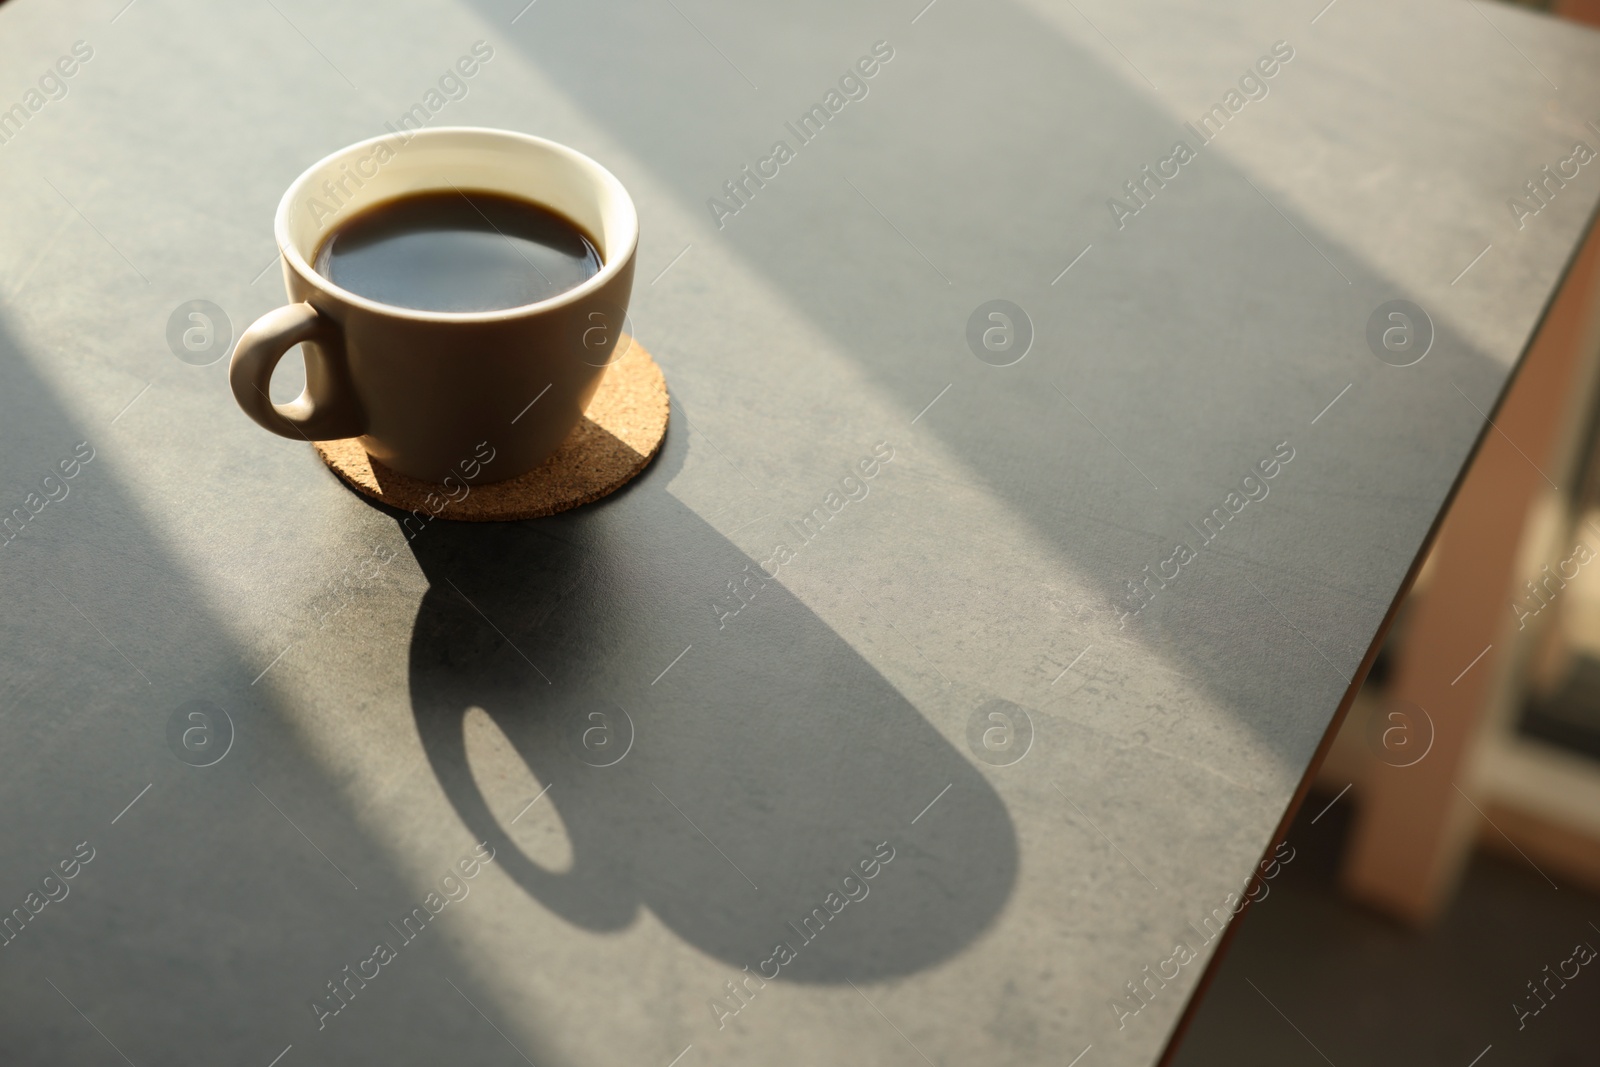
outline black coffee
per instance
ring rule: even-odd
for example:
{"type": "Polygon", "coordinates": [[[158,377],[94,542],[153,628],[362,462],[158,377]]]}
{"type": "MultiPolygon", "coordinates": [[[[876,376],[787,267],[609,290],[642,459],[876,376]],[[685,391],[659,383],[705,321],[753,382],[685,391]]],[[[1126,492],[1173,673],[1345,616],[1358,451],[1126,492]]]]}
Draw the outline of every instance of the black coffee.
{"type": "Polygon", "coordinates": [[[315,257],[315,269],[340,287],[377,302],[410,309],[446,312],[480,312],[516,307],[540,301],[574,288],[601,270],[602,262],[592,239],[570,219],[533,202],[491,192],[450,190],[415,194],[374,205],[340,225],[325,238],[315,257]]]}

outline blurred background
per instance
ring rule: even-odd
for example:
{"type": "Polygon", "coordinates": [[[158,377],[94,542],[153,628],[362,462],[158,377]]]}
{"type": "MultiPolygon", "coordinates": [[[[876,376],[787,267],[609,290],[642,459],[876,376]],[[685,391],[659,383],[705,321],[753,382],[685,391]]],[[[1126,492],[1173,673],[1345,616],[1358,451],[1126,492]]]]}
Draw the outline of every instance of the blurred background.
{"type": "MultiPolygon", "coordinates": [[[[1284,836],[1295,851],[1264,898],[1244,912],[1167,1061],[1177,1067],[1346,1064],[1474,1067],[1525,1064],[1571,1067],[1600,1064],[1600,966],[1582,962],[1600,946],[1600,391],[1600,241],[1591,233],[1468,470],[1363,685],[1332,738],[1309,794],[1284,836]],[[1464,643],[1484,650],[1468,663],[1458,655],[1464,643]]],[[[1519,5],[1600,27],[1600,0],[1555,0],[1519,5]]]]}

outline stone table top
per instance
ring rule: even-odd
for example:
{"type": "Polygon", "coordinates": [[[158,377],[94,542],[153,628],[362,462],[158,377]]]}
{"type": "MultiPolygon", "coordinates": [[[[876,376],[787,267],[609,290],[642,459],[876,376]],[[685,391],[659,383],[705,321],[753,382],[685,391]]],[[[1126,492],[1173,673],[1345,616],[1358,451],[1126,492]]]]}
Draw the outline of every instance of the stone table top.
{"type": "Polygon", "coordinates": [[[1600,192],[1600,37],[1498,4],[1007,0],[795,5],[652,0],[350,4],[12,0],[0,12],[0,508],[12,516],[0,556],[4,777],[0,1061],[86,1063],[921,1064],[1149,1065],[1159,1057],[1237,899],[1294,857],[1273,835],[1589,223],[1600,192]],[[625,492],[558,518],[495,526],[432,524],[417,535],[337,482],[307,446],[260,432],[226,388],[226,343],[283,300],[270,223],[280,193],[312,160],[409,121],[516,128],[574,145],[623,179],[643,219],[632,326],[664,368],[675,404],[663,455],[625,492]],[[222,310],[208,350],[180,361],[166,339],[173,312],[198,299],[222,310]]]}

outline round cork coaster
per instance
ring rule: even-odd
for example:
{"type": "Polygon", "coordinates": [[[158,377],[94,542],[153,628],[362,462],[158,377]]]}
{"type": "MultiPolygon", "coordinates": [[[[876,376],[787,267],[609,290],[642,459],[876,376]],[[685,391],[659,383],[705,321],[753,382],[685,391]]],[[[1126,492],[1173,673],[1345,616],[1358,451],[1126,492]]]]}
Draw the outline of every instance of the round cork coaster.
{"type": "Polygon", "coordinates": [[[512,479],[479,485],[467,483],[465,496],[452,500],[446,487],[400,475],[369,456],[357,438],[314,442],[315,450],[339,478],[355,490],[392,507],[458,521],[511,521],[547,516],[581,506],[611,494],[637,476],[655,456],[663,442],[669,417],[669,399],[663,374],[647,350],[635,340],[624,338],[626,355],[609,367],[583,418],[555,454],[535,470],[512,479]]]}

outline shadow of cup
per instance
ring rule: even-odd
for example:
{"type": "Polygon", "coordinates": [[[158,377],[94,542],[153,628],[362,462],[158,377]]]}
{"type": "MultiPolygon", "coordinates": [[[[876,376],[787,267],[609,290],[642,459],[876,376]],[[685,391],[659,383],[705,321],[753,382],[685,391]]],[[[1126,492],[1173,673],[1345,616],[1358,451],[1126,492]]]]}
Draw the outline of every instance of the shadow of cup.
{"type": "Polygon", "coordinates": [[[710,603],[751,560],[661,488],[679,457],[670,436],[666,455],[621,499],[542,522],[493,525],[434,523],[410,544],[430,583],[415,622],[410,655],[411,698],[421,740],[439,782],[468,829],[497,847],[497,866],[549,910],[587,931],[622,929],[646,907],[689,944],[734,966],[801,981],[842,982],[908,974],[953,956],[993,920],[1015,884],[1018,847],[1009,814],[982,774],[832,629],[774,581],[722,628],[710,603]],[[466,714],[475,707],[487,714],[536,778],[567,831],[571,868],[556,872],[531,859],[514,841],[516,811],[492,811],[466,760],[466,714]]]}

